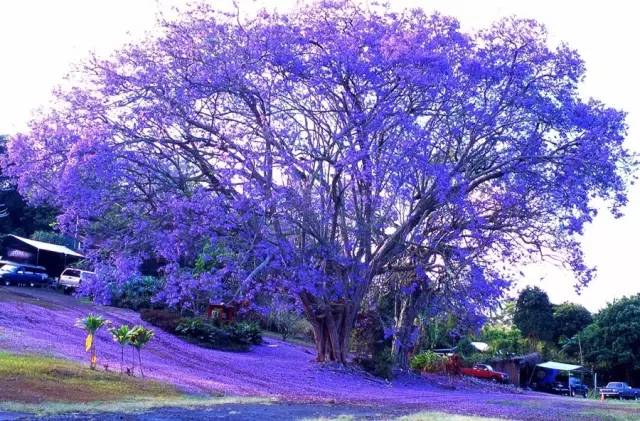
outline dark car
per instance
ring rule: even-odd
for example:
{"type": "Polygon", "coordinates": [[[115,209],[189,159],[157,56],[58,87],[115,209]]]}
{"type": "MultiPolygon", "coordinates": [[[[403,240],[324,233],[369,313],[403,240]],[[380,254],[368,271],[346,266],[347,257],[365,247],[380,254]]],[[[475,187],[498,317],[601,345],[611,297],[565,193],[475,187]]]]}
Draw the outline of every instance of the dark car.
{"type": "Polygon", "coordinates": [[[0,263],[0,283],[7,285],[22,285],[37,286],[48,285],[49,279],[46,268],[40,266],[11,262],[5,261],[0,263]]]}
{"type": "Polygon", "coordinates": [[[582,383],[580,379],[574,377],[570,377],[567,382],[555,382],[551,389],[552,392],[557,394],[569,396],[581,396],[585,398],[587,397],[589,389],[587,386],[582,383]]]}
{"type": "Polygon", "coordinates": [[[636,400],[640,398],[640,394],[638,390],[630,387],[627,383],[623,382],[609,382],[604,388],[600,389],[600,393],[603,398],[628,399],[636,399],[636,400]]]}

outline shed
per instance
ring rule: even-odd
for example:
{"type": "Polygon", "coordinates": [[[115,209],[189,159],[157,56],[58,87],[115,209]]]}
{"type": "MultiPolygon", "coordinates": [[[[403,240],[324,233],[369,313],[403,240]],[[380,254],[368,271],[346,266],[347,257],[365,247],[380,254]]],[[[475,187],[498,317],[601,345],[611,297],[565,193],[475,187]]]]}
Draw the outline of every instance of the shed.
{"type": "Polygon", "coordinates": [[[528,381],[536,366],[541,360],[540,354],[536,352],[524,355],[516,356],[500,359],[495,359],[490,362],[491,366],[496,370],[508,374],[510,383],[520,387],[524,387],[528,381]]]}
{"type": "Polygon", "coordinates": [[[84,258],[83,255],[72,250],[65,246],[24,238],[11,234],[6,236],[2,240],[2,258],[8,260],[20,263],[25,263],[44,266],[51,277],[58,277],[67,266],[84,258]]]}

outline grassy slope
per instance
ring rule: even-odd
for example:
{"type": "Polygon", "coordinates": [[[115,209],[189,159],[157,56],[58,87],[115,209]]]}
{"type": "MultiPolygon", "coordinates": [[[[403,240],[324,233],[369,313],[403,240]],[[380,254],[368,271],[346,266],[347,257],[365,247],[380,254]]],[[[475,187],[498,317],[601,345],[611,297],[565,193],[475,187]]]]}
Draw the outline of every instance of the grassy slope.
{"type": "Polygon", "coordinates": [[[203,407],[233,403],[269,403],[264,399],[217,397],[195,397],[182,394],[174,386],[154,381],[122,376],[116,373],[92,370],[82,365],[65,360],[37,355],[20,355],[0,352],[0,410],[31,413],[46,415],[74,412],[138,412],[160,407],[203,407]]]}
{"type": "Polygon", "coordinates": [[[173,386],[102,371],[95,371],[78,364],[68,361],[54,358],[32,355],[19,355],[4,353],[0,353],[0,401],[9,401],[27,403],[36,403],[44,401],[74,403],[96,401],[105,401],[139,397],[171,398],[179,396],[178,391],[173,386]]]}

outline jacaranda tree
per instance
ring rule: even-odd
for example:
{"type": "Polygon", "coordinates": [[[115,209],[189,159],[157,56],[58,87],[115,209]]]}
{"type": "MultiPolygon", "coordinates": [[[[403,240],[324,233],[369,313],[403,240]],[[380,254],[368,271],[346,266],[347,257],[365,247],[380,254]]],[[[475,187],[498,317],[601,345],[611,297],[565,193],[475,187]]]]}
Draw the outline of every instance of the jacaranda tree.
{"type": "Polygon", "coordinates": [[[33,201],[51,202],[63,210],[60,225],[81,232],[86,250],[100,263],[103,282],[117,283],[151,257],[161,263],[166,282],[161,298],[174,305],[188,305],[193,291],[206,291],[212,300],[250,297],[259,289],[297,296],[315,332],[318,360],[346,361],[350,331],[365,294],[376,277],[396,272],[412,275],[406,290],[449,292],[460,301],[471,291],[468,307],[491,306],[513,277],[515,264],[534,258],[551,258],[573,269],[580,285],[588,282],[593,272],[584,265],[576,237],[595,214],[593,198],[607,199],[616,213],[626,201],[625,184],[632,162],[624,146],[624,114],[595,100],[581,101],[577,90],[585,69],[577,53],[566,46],[548,47],[544,28],[534,21],[509,18],[477,33],[463,33],[455,19],[414,10],[364,9],[344,1],[323,1],[288,15],[261,13],[250,21],[220,14],[203,6],[187,11],[178,21],[162,22],[159,35],[121,50],[108,60],[94,58],[84,65],[73,88],[60,90],[56,107],[34,120],[29,131],[11,138],[4,171],[17,178],[19,189],[33,201]]]}

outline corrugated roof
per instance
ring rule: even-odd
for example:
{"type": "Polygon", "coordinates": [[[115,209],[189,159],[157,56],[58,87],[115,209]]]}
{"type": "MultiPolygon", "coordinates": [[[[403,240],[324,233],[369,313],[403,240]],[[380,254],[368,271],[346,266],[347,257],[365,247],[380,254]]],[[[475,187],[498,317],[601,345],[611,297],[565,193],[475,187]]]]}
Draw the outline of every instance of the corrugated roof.
{"type": "Polygon", "coordinates": [[[536,365],[539,367],[559,370],[566,371],[571,371],[580,369],[583,366],[562,363],[550,361],[536,365]]]}
{"type": "Polygon", "coordinates": [[[15,238],[29,245],[38,249],[72,256],[83,258],[84,256],[70,249],[65,246],[48,243],[30,239],[24,238],[16,235],[10,234],[10,236],[15,238]]]}

